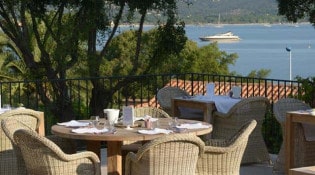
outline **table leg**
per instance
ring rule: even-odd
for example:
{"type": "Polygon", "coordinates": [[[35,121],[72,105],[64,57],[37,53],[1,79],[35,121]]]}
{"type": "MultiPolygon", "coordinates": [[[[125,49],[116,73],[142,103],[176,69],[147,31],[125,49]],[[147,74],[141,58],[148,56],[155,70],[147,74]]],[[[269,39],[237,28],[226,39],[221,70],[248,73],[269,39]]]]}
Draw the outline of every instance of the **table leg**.
{"type": "Polygon", "coordinates": [[[203,112],[204,110],[204,122],[206,122],[212,124],[213,122],[213,117],[212,115],[215,109],[215,107],[213,103],[205,103],[205,106],[203,112]]]}
{"type": "Polygon", "coordinates": [[[108,175],[122,175],[122,155],[121,150],[122,142],[120,141],[107,141],[107,169],[108,175]]]}
{"type": "MultiPolygon", "coordinates": [[[[215,109],[215,107],[213,103],[205,103],[205,106],[203,110],[204,116],[204,120],[203,118],[204,122],[206,122],[212,124],[213,124],[213,115],[212,117],[213,112],[215,109]]],[[[204,140],[208,140],[212,138],[212,136],[211,131],[210,133],[202,136],[203,141],[204,140]]]]}
{"type": "Polygon", "coordinates": [[[294,167],[294,149],[295,143],[294,145],[295,129],[295,123],[293,123],[292,118],[293,117],[289,114],[288,113],[286,117],[285,136],[286,134],[285,143],[285,171],[288,175],[290,169],[294,167]]]}
{"type": "Polygon", "coordinates": [[[179,117],[180,113],[177,102],[173,99],[172,100],[172,117],[179,117]]]}

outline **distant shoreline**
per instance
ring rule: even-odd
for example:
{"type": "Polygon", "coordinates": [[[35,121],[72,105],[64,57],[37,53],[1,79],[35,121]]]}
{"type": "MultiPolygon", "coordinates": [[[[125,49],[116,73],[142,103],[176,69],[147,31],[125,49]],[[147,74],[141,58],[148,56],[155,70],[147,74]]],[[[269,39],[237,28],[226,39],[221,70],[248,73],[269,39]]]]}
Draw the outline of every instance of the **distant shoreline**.
{"type": "MultiPolygon", "coordinates": [[[[312,25],[311,23],[307,22],[303,22],[299,23],[249,23],[231,24],[220,24],[220,26],[232,26],[230,25],[238,26],[242,26],[259,25],[286,25],[290,26],[301,25],[312,25]]],[[[195,24],[185,24],[185,26],[214,26],[214,27],[219,25],[215,23],[197,23],[195,24]]],[[[125,27],[130,27],[137,28],[140,26],[137,24],[122,24],[118,26],[125,27]]],[[[153,24],[144,24],[145,27],[152,27],[157,26],[159,25],[153,24]]]]}

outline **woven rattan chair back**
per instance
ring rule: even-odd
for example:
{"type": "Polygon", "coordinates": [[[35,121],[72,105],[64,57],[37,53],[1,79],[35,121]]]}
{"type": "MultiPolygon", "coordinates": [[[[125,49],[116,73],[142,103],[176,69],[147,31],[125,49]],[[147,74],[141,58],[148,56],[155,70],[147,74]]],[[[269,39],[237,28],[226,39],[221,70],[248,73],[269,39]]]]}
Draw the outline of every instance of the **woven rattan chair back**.
{"type": "MultiPolygon", "coordinates": [[[[23,165],[23,161],[19,162],[22,160],[16,158],[17,154],[19,154],[18,152],[14,151],[14,148],[11,141],[9,137],[7,137],[3,129],[1,127],[0,130],[0,174],[2,175],[6,175],[13,174],[11,175],[21,174],[25,174],[25,169],[23,165]]],[[[39,122],[39,113],[36,111],[29,109],[14,109],[16,110],[11,110],[4,113],[0,115],[0,121],[5,120],[3,119],[11,118],[19,121],[23,123],[24,124],[19,124],[18,123],[14,121],[9,125],[17,124],[16,126],[11,126],[14,127],[20,127],[24,128],[26,127],[32,130],[37,130],[38,132],[39,122]]],[[[9,132],[8,130],[7,135],[9,132]]],[[[11,139],[13,138],[12,136],[11,139]]]]}
{"type": "Polygon", "coordinates": [[[172,103],[172,99],[176,97],[180,97],[187,96],[190,94],[184,90],[181,89],[177,87],[173,87],[167,86],[168,87],[164,87],[158,91],[157,96],[157,100],[161,108],[170,115],[172,115],[171,107],[172,103]]]}
{"type": "Polygon", "coordinates": [[[215,139],[210,139],[205,142],[205,151],[199,159],[197,164],[196,175],[239,175],[241,162],[245,149],[247,145],[249,136],[257,125],[257,123],[255,120],[251,120],[251,121],[244,124],[234,136],[229,139],[221,139],[217,140],[215,139]]]}
{"type": "MultiPolygon", "coordinates": [[[[154,107],[135,107],[134,109],[134,113],[135,117],[142,117],[146,115],[148,115],[154,118],[170,118],[170,117],[166,112],[161,109],[154,107]]],[[[126,156],[129,152],[137,152],[139,148],[140,147],[144,144],[143,143],[142,141],[123,141],[123,145],[121,149],[122,151],[122,158],[123,164],[124,164],[126,156]]],[[[123,166],[123,170],[124,172],[124,168],[123,166]]]]}
{"type": "Polygon", "coordinates": [[[100,161],[96,154],[92,152],[86,151],[74,154],[65,154],[55,143],[31,130],[19,129],[14,134],[14,139],[17,144],[21,150],[28,174],[38,175],[49,174],[58,174],[63,175],[72,174],[87,175],[87,174],[96,175],[94,174],[100,175],[100,161]]]}
{"type": "Polygon", "coordinates": [[[135,117],[142,117],[146,115],[148,115],[155,118],[170,118],[170,116],[166,112],[161,109],[154,107],[136,107],[133,109],[135,109],[134,111],[135,117]]]}
{"type": "Polygon", "coordinates": [[[204,149],[204,144],[202,140],[198,137],[192,134],[171,134],[156,139],[142,146],[136,154],[131,152],[127,155],[125,167],[125,175],[173,175],[177,174],[184,175],[191,175],[195,173],[198,158],[204,149]]]}
{"type": "MultiPolygon", "coordinates": [[[[312,156],[315,149],[315,141],[306,141],[302,125],[301,124],[297,124],[295,128],[294,127],[297,138],[295,138],[296,144],[295,148],[297,148],[298,152],[294,155],[296,155],[295,162],[296,167],[315,165],[315,156],[312,156]]],[[[311,108],[309,105],[300,100],[293,98],[284,98],[279,100],[274,104],[273,109],[275,116],[277,120],[280,124],[281,125],[282,133],[283,138],[285,138],[285,129],[286,113],[289,111],[306,110],[311,108]]],[[[274,164],[273,170],[276,172],[284,172],[285,170],[285,151],[284,144],[282,144],[276,160],[274,164]]]]}
{"type": "Polygon", "coordinates": [[[311,109],[311,107],[307,104],[300,100],[293,98],[285,98],[278,100],[274,105],[273,110],[276,118],[279,123],[285,123],[286,119],[286,114],[288,111],[292,111],[303,110],[311,109]]]}
{"type": "Polygon", "coordinates": [[[215,112],[214,113],[213,135],[212,133],[213,138],[222,139],[227,139],[234,135],[238,131],[239,127],[243,125],[247,122],[251,120],[257,120],[257,125],[256,127],[249,137],[249,141],[242,160],[242,164],[249,163],[270,162],[270,159],[268,151],[263,138],[262,131],[262,125],[265,118],[266,113],[270,106],[269,100],[264,97],[250,97],[243,99],[239,102],[234,105],[227,113],[215,112]]]}

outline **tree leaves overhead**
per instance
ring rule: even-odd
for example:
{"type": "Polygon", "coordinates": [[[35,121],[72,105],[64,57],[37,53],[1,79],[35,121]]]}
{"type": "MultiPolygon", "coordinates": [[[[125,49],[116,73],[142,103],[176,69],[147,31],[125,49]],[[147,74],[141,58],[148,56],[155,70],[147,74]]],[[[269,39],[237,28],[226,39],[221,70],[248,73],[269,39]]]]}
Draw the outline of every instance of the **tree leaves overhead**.
{"type": "MultiPolygon", "coordinates": [[[[106,72],[115,72],[114,68],[106,64],[112,60],[104,60],[110,42],[115,35],[119,24],[123,22],[126,13],[131,12],[139,16],[134,16],[140,27],[137,32],[135,51],[130,60],[126,60],[125,64],[132,68],[130,75],[141,74],[147,70],[141,70],[142,60],[141,50],[142,28],[148,10],[153,11],[162,11],[167,13],[160,13],[165,19],[170,18],[170,25],[176,24],[176,1],[172,0],[145,0],[135,0],[131,1],[123,0],[69,0],[65,1],[61,0],[36,0],[32,1],[24,0],[0,0],[0,26],[2,30],[6,35],[15,45],[21,54],[21,58],[32,75],[34,79],[64,79],[69,78],[68,73],[75,69],[77,64],[85,64],[83,67],[88,69],[83,76],[96,77],[102,76],[100,72],[101,65],[112,70],[106,72]],[[97,50],[97,45],[101,50],[97,50]]],[[[73,114],[72,108],[68,96],[67,86],[64,82],[55,81],[52,85],[53,92],[44,92],[48,89],[42,87],[41,92],[41,98],[45,106],[49,106],[53,103],[59,106],[52,109],[55,115],[70,119],[73,114]],[[54,94],[54,101],[46,94],[54,94]]],[[[127,82],[122,82],[116,85],[111,90],[105,89],[101,82],[93,79],[91,82],[94,88],[92,92],[91,104],[92,112],[97,113],[103,109],[111,99],[114,93],[122,88],[127,82]]],[[[117,63],[120,60],[113,60],[117,63]]]]}
{"type": "Polygon", "coordinates": [[[281,15],[285,15],[288,20],[293,22],[297,22],[298,19],[301,19],[305,17],[309,17],[309,21],[314,24],[315,24],[315,7],[314,9],[315,1],[313,0],[277,0],[278,2],[278,13],[281,15]]]}

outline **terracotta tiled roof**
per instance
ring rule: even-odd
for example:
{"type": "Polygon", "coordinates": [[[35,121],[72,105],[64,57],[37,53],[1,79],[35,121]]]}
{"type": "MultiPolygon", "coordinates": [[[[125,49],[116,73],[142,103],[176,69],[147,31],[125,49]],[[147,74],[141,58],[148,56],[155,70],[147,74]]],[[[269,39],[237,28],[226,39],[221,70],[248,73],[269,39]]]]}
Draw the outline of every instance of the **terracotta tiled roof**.
{"type": "MultiPolygon", "coordinates": [[[[276,85],[260,83],[249,83],[247,84],[243,83],[243,84],[231,82],[214,82],[215,84],[215,94],[219,95],[220,94],[227,94],[230,90],[232,86],[242,86],[242,91],[241,96],[243,97],[258,96],[263,96],[267,97],[270,101],[271,102],[275,102],[279,99],[284,98],[290,96],[296,96],[298,93],[298,88],[293,86],[276,85]]],[[[200,94],[205,94],[206,92],[206,83],[202,81],[193,81],[195,82],[180,80],[176,79],[171,81],[167,84],[165,86],[176,86],[187,91],[188,93],[193,95],[200,94]]],[[[148,103],[143,103],[142,106],[153,106],[158,105],[156,101],[156,97],[155,97],[151,99],[150,99],[148,103]]]]}

